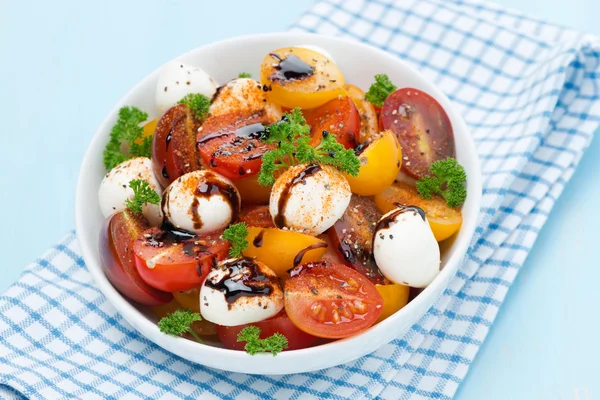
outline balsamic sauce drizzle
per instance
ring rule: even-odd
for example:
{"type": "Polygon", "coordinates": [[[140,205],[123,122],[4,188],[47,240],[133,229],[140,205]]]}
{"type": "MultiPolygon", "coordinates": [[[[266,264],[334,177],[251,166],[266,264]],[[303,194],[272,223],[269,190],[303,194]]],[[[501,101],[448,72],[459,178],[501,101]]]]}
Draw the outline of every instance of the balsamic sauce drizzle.
{"type": "Polygon", "coordinates": [[[309,164],[293,179],[289,181],[283,189],[279,197],[277,213],[274,218],[274,222],[277,227],[281,228],[285,226],[285,219],[284,215],[286,206],[294,186],[300,183],[305,184],[307,178],[321,171],[321,167],[317,164],[309,164]]]}

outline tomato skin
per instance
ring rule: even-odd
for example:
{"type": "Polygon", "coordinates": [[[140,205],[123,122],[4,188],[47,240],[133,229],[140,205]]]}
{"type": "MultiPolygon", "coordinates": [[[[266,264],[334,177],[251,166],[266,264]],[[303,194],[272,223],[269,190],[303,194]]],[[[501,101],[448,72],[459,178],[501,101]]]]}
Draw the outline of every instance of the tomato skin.
{"type": "Polygon", "coordinates": [[[244,350],[246,342],[238,342],[237,337],[240,331],[249,326],[256,326],[261,329],[261,333],[259,337],[262,339],[269,337],[276,333],[282,333],[288,340],[288,348],[283,351],[303,349],[312,346],[318,338],[308,334],[299,329],[294,325],[286,314],[283,309],[279,314],[266,320],[254,323],[236,326],[229,326],[229,327],[217,325],[216,330],[219,337],[226,348],[233,350],[244,350]]]}
{"type": "Polygon", "coordinates": [[[388,284],[386,285],[376,285],[377,290],[381,295],[384,301],[383,310],[376,323],[378,323],[384,320],[402,308],[408,303],[410,287],[402,284],[388,284]]]}
{"type": "Polygon", "coordinates": [[[101,265],[106,276],[113,286],[126,297],[140,304],[152,306],[168,303],[172,298],[171,294],[154,288],[147,284],[140,275],[135,266],[133,244],[139,235],[150,226],[143,217],[136,215],[127,210],[113,214],[105,220],[100,232],[99,243],[101,265]]]}
{"type": "Polygon", "coordinates": [[[375,195],[383,191],[393,183],[397,176],[401,168],[402,160],[402,150],[395,135],[391,131],[387,130],[380,135],[372,137],[372,142],[366,143],[366,147],[358,156],[361,163],[360,169],[357,176],[345,175],[350,185],[352,192],[364,196],[370,196],[375,195]]]}
{"type": "Polygon", "coordinates": [[[230,179],[237,179],[257,174],[260,170],[264,153],[275,148],[275,144],[267,144],[258,139],[259,134],[269,122],[268,116],[263,112],[251,114],[238,112],[233,112],[207,118],[198,131],[197,140],[198,150],[205,166],[230,179]]]}
{"type": "Polygon", "coordinates": [[[234,184],[240,194],[243,204],[268,204],[269,202],[272,186],[263,186],[258,183],[258,174],[255,174],[235,180],[234,184]]]}
{"type": "Polygon", "coordinates": [[[344,97],[336,98],[317,108],[308,110],[303,110],[303,114],[308,124],[311,128],[311,134],[312,138],[310,142],[311,146],[316,146],[321,142],[323,131],[327,131],[335,136],[338,142],[342,144],[347,150],[356,147],[359,138],[360,128],[360,119],[357,108],[350,97],[346,96],[344,97]]]}
{"type": "Polygon", "coordinates": [[[396,203],[408,206],[411,205],[417,206],[424,210],[429,224],[435,238],[439,242],[448,238],[458,231],[462,224],[462,214],[460,210],[448,206],[443,198],[435,196],[431,199],[425,199],[420,196],[415,188],[404,182],[397,182],[392,185],[374,197],[375,204],[384,213],[396,208],[396,203]]]}
{"type": "Polygon", "coordinates": [[[345,89],[349,97],[351,98],[355,105],[359,114],[360,120],[360,126],[359,143],[362,143],[372,138],[380,132],[378,112],[373,104],[372,104],[365,99],[365,94],[361,89],[354,85],[350,84],[346,84],[345,89]]]}
{"type": "Polygon", "coordinates": [[[142,233],[133,245],[136,268],[143,280],[149,285],[160,290],[171,292],[189,290],[201,285],[215,262],[226,258],[229,250],[229,242],[219,238],[219,234],[200,236],[192,236],[182,240],[176,239],[171,231],[165,231],[159,228],[152,228],[142,233]]]}
{"type": "Polygon", "coordinates": [[[256,205],[254,206],[246,206],[242,208],[238,216],[239,221],[246,223],[249,227],[270,228],[276,228],[276,227],[270,214],[269,205],[256,205]]]}
{"type": "Polygon", "coordinates": [[[187,173],[200,169],[195,141],[196,135],[196,126],[197,122],[188,106],[181,104],[168,109],[158,121],[155,130],[152,149],[153,172],[163,187],[167,186],[179,177],[187,173]]]}
{"type": "Polygon", "coordinates": [[[179,305],[183,308],[189,309],[194,312],[200,312],[200,299],[199,294],[201,288],[197,287],[192,289],[184,291],[175,291],[172,293],[175,300],[179,305]]]}
{"type": "Polygon", "coordinates": [[[435,99],[425,92],[412,88],[398,89],[388,96],[381,109],[381,119],[384,129],[388,129],[395,133],[403,151],[403,161],[402,168],[410,175],[417,179],[427,174],[430,166],[433,162],[455,156],[455,148],[453,132],[451,123],[444,109],[435,99]]]}
{"type": "Polygon", "coordinates": [[[321,261],[319,262],[302,264],[291,271],[291,278],[285,281],[285,310],[294,325],[305,332],[318,337],[334,339],[348,337],[362,332],[375,323],[383,310],[383,299],[374,285],[364,276],[355,270],[343,265],[321,261]]]}

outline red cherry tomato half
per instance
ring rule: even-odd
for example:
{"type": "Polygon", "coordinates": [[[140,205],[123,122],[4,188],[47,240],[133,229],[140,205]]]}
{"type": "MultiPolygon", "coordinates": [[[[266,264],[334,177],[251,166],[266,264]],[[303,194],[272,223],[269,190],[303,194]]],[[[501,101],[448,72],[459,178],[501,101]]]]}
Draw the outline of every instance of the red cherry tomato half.
{"type": "Polygon", "coordinates": [[[325,130],[334,135],[339,143],[341,143],[346,149],[355,148],[359,140],[360,128],[360,117],[357,109],[354,103],[350,97],[346,96],[338,98],[332,100],[319,107],[313,109],[303,110],[303,114],[308,124],[311,128],[311,134],[312,138],[310,144],[314,146],[318,145],[322,138],[322,132],[325,130]]]}
{"type": "Polygon", "coordinates": [[[268,205],[253,205],[242,207],[238,217],[239,221],[246,223],[246,225],[254,227],[267,228],[274,228],[276,227],[270,214],[269,207],[268,205]]]}
{"type": "Polygon", "coordinates": [[[149,229],[149,224],[142,216],[134,214],[126,210],[114,214],[106,219],[100,232],[99,244],[101,263],[106,276],[115,288],[126,297],[138,303],[151,306],[155,306],[168,303],[172,298],[171,293],[158,290],[150,286],[142,279],[135,266],[133,244],[144,230],[149,229]]]}
{"type": "Polygon", "coordinates": [[[267,144],[258,139],[269,120],[264,112],[250,115],[239,113],[231,113],[210,117],[204,122],[198,132],[197,141],[198,150],[205,164],[215,171],[231,179],[237,179],[258,173],[262,164],[261,159],[265,152],[275,148],[274,144],[267,144]]]}
{"type": "Polygon", "coordinates": [[[359,333],[365,330],[375,323],[383,309],[383,299],[374,285],[364,276],[355,270],[340,264],[333,264],[321,261],[313,263],[307,263],[294,268],[291,272],[291,278],[285,281],[285,310],[291,320],[297,327],[305,332],[318,337],[327,338],[345,338],[359,333]]]}
{"type": "Polygon", "coordinates": [[[403,160],[402,169],[417,179],[427,174],[430,166],[433,162],[455,156],[455,148],[452,125],[446,113],[442,107],[433,97],[422,91],[412,88],[403,88],[395,91],[387,97],[381,110],[381,120],[384,130],[388,129],[395,133],[401,146],[403,154],[403,160]]]}
{"type": "Polygon", "coordinates": [[[285,350],[292,350],[303,349],[311,346],[318,338],[308,334],[299,329],[294,325],[283,310],[275,316],[259,322],[236,326],[217,326],[217,333],[220,339],[226,348],[234,350],[244,350],[246,342],[238,342],[237,338],[240,331],[249,326],[255,326],[259,327],[261,331],[260,338],[264,339],[271,336],[276,333],[283,334],[288,340],[288,348],[285,350]]]}
{"type": "Polygon", "coordinates": [[[216,261],[225,259],[229,250],[229,242],[222,240],[219,233],[209,235],[199,236],[176,230],[164,230],[156,227],[144,231],[135,242],[133,246],[135,255],[135,264],[140,275],[147,284],[157,289],[170,292],[189,290],[202,284],[208,273],[216,261]]]}

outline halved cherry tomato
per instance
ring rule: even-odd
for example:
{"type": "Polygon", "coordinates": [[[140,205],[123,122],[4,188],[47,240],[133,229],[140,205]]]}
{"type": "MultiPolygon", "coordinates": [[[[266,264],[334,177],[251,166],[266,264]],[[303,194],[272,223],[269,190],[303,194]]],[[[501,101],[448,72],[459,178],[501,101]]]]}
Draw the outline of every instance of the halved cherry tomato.
{"type": "Polygon", "coordinates": [[[194,312],[200,312],[200,301],[199,294],[201,288],[197,287],[192,289],[184,291],[176,291],[172,293],[175,300],[179,305],[183,308],[189,309],[194,312]]]}
{"type": "Polygon", "coordinates": [[[311,346],[318,338],[308,334],[297,328],[290,320],[283,309],[282,311],[275,316],[259,322],[235,326],[223,326],[217,325],[216,330],[219,338],[226,348],[234,350],[243,350],[247,342],[238,342],[237,338],[240,331],[249,326],[256,326],[260,328],[261,332],[259,337],[262,339],[269,337],[276,333],[283,334],[288,340],[288,348],[285,350],[292,350],[303,349],[311,346]]]}
{"type": "Polygon", "coordinates": [[[156,117],[155,119],[151,120],[144,125],[143,128],[143,135],[142,137],[135,140],[136,143],[141,145],[143,142],[142,138],[146,137],[152,137],[154,134],[157,126],[158,120],[156,117]]]}
{"type": "Polygon", "coordinates": [[[305,109],[318,107],[344,93],[344,78],[340,70],[333,62],[323,55],[312,50],[301,48],[288,47],[276,50],[266,55],[261,66],[261,83],[271,89],[267,94],[269,101],[291,109],[298,107],[305,109]]]}
{"type": "Polygon", "coordinates": [[[312,236],[296,232],[274,228],[261,228],[249,226],[249,234],[247,238],[249,245],[247,249],[243,251],[243,255],[247,257],[254,257],[265,264],[276,273],[279,277],[284,278],[288,276],[288,271],[298,264],[320,260],[326,249],[327,244],[321,240],[312,236]]]}
{"type": "Polygon", "coordinates": [[[376,225],[382,215],[372,200],[366,197],[353,194],[348,207],[342,216],[328,231],[329,238],[343,259],[344,264],[353,268],[365,276],[374,283],[384,283],[385,279],[376,264],[373,255],[372,242],[376,225]]]}
{"type": "Polygon", "coordinates": [[[433,97],[422,91],[412,88],[403,88],[395,91],[386,98],[381,111],[381,119],[384,129],[388,129],[395,133],[403,150],[403,169],[411,176],[419,178],[427,174],[430,166],[433,162],[455,156],[455,146],[452,125],[446,113],[442,107],[433,97]]]}
{"type": "Polygon", "coordinates": [[[357,110],[351,98],[346,96],[334,99],[317,108],[308,110],[303,110],[303,114],[308,124],[311,128],[311,134],[312,138],[310,144],[314,147],[321,142],[323,131],[327,131],[331,134],[335,135],[338,142],[342,144],[346,149],[355,148],[358,142],[360,127],[360,118],[357,110]]]}
{"type": "Polygon", "coordinates": [[[444,199],[436,196],[429,200],[424,199],[420,196],[415,188],[404,182],[399,182],[394,184],[373,198],[378,208],[385,213],[397,207],[396,204],[417,206],[424,210],[431,229],[435,237],[438,242],[447,239],[460,229],[462,222],[462,215],[460,210],[448,206],[444,199]]]}
{"type": "Polygon", "coordinates": [[[358,148],[365,147],[358,155],[361,164],[359,172],[357,176],[345,175],[350,185],[352,192],[364,196],[369,196],[377,194],[381,192],[392,184],[396,178],[401,168],[402,156],[402,150],[395,136],[391,131],[387,130],[377,137],[373,137],[373,142],[361,143],[358,148]]]}
{"type": "Polygon", "coordinates": [[[140,275],[147,284],[160,290],[171,292],[188,290],[201,285],[210,270],[216,261],[225,259],[229,250],[229,242],[221,239],[218,233],[212,235],[196,236],[183,231],[171,230],[164,230],[160,228],[152,228],[143,232],[133,246],[135,254],[135,264],[140,275]]]}
{"type": "Polygon", "coordinates": [[[258,173],[253,175],[235,180],[234,184],[240,194],[243,204],[266,204],[269,202],[272,186],[263,186],[258,183],[258,173]]]}
{"type": "Polygon", "coordinates": [[[362,143],[372,138],[379,133],[379,120],[377,112],[374,106],[365,99],[365,94],[361,89],[354,85],[350,84],[346,84],[345,87],[347,93],[354,103],[358,111],[360,119],[360,125],[359,142],[362,143]]]}
{"type": "Polygon", "coordinates": [[[253,206],[243,206],[238,216],[239,221],[242,222],[251,227],[270,228],[274,228],[276,227],[270,214],[269,207],[268,205],[257,205],[253,206]]]}
{"type": "MultiPolygon", "coordinates": [[[[202,320],[193,322],[191,325],[192,330],[197,334],[202,336],[215,335],[217,332],[217,326],[213,323],[209,321],[202,319],[202,320]]],[[[174,300],[169,303],[153,307],[152,310],[158,318],[162,318],[174,312],[183,307],[176,301],[174,300]]],[[[184,335],[190,339],[193,339],[192,335],[186,334],[184,335]]],[[[195,312],[200,312],[195,310],[191,310],[195,312]]]]}
{"type": "Polygon", "coordinates": [[[141,233],[149,228],[149,223],[143,216],[134,214],[127,209],[109,216],[105,221],[100,231],[99,244],[101,265],[106,276],[113,286],[126,297],[138,303],[151,306],[168,303],[172,299],[172,295],[166,291],[157,290],[146,283],[136,269],[134,258],[133,244],[141,233]]]}
{"type": "Polygon", "coordinates": [[[410,287],[405,285],[397,284],[389,284],[387,285],[376,285],[376,288],[384,300],[383,310],[376,323],[380,322],[387,318],[405,306],[408,302],[410,287]]]}
{"type": "Polygon", "coordinates": [[[264,112],[249,115],[235,112],[234,113],[224,114],[207,118],[198,131],[197,142],[199,152],[205,165],[219,173],[231,179],[237,179],[256,174],[260,171],[263,153],[275,148],[275,145],[263,143],[259,138],[268,122],[268,118],[264,112]]]}
{"type": "Polygon", "coordinates": [[[158,122],[154,134],[152,150],[153,172],[163,187],[165,187],[179,177],[187,173],[200,169],[196,147],[196,126],[198,122],[193,116],[191,111],[187,105],[181,104],[168,109],[158,122]]]}
{"type": "Polygon", "coordinates": [[[325,338],[345,338],[359,333],[369,328],[379,317],[383,309],[383,299],[374,285],[365,276],[350,268],[340,264],[331,264],[327,262],[306,263],[297,267],[292,271],[290,279],[286,280],[284,295],[286,313],[294,324],[300,329],[312,335],[325,338]]]}

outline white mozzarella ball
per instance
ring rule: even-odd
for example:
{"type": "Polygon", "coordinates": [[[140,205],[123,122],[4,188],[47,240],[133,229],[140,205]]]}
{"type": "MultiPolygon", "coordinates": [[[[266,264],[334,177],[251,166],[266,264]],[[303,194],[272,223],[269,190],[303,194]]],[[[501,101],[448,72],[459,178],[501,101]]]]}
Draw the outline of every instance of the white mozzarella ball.
{"type": "Polygon", "coordinates": [[[321,54],[329,59],[330,61],[335,63],[335,61],[331,54],[328,51],[323,48],[319,46],[313,45],[301,45],[295,47],[303,48],[314,51],[321,54]]]}
{"type": "Polygon", "coordinates": [[[170,108],[176,105],[178,101],[188,94],[202,94],[210,98],[213,96],[218,85],[203,69],[176,61],[172,61],[164,66],[158,78],[155,95],[155,105],[159,114],[161,115],[170,108]]]}
{"type": "Polygon", "coordinates": [[[177,228],[198,234],[203,234],[223,229],[237,216],[241,205],[240,195],[230,180],[212,171],[206,170],[198,170],[186,174],[171,183],[165,191],[165,199],[163,203],[163,212],[168,221],[177,228]]]}
{"type": "MultiPolygon", "coordinates": [[[[128,184],[133,180],[138,179],[142,179],[148,182],[151,188],[161,195],[162,189],[158,181],[152,171],[152,162],[149,158],[143,157],[138,157],[126,161],[119,164],[108,172],[102,181],[98,193],[99,203],[103,216],[107,217],[116,212],[126,209],[126,200],[133,198],[134,194],[133,190],[128,184]]],[[[144,216],[147,218],[151,225],[156,226],[160,224],[163,218],[160,205],[146,203],[143,207],[142,211],[144,216]]]]}
{"type": "Polygon", "coordinates": [[[273,123],[279,121],[282,115],[281,108],[267,100],[266,93],[260,83],[250,78],[238,78],[232,80],[220,87],[210,107],[209,112],[212,116],[217,116],[234,112],[239,112],[247,114],[265,113],[269,123],[273,123]]]}
{"type": "Polygon", "coordinates": [[[321,234],[333,225],[344,213],[350,202],[351,194],[349,183],[342,173],[330,166],[311,164],[301,164],[288,169],[276,181],[273,187],[270,198],[270,212],[276,225],[281,228],[287,227],[293,230],[314,235],[321,234]]]}
{"type": "Polygon", "coordinates": [[[200,290],[200,311],[203,318],[218,325],[227,326],[233,326],[262,321],[275,315],[281,311],[284,306],[283,293],[278,279],[275,273],[261,262],[245,258],[226,260],[209,273],[200,290]]]}
{"type": "Polygon", "coordinates": [[[418,288],[423,288],[429,285],[440,271],[440,250],[437,242],[426,219],[424,211],[417,207],[411,206],[394,209],[383,216],[378,223],[374,238],[374,257],[377,265],[385,277],[394,283],[407,285],[418,288]]]}

